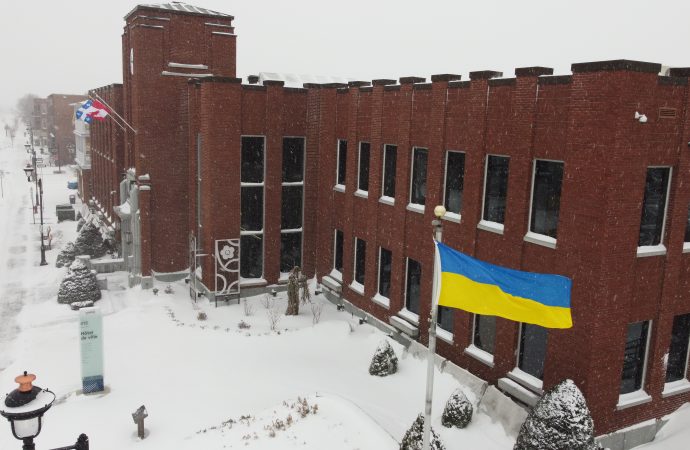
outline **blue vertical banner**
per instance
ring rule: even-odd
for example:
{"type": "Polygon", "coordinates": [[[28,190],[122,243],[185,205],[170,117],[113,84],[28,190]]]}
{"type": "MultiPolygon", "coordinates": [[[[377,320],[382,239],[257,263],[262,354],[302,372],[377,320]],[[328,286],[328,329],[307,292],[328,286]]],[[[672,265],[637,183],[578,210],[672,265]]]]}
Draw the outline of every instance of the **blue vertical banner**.
{"type": "Polygon", "coordinates": [[[104,390],[103,362],[103,340],[102,317],[100,310],[94,307],[80,309],[80,335],[82,388],[84,394],[99,392],[104,390]]]}

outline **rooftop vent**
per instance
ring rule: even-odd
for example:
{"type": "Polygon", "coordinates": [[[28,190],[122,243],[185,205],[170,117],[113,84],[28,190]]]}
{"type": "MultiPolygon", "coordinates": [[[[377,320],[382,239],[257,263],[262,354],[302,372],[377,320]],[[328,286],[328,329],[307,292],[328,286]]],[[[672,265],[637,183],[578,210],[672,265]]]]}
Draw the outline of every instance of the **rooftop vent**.
{"type": "Polygon", "coordinates": [[[658,115],[659,119],[675,119],[677,116],[677,108],[661,107],[660,109],[659,107],[658,115]]]}

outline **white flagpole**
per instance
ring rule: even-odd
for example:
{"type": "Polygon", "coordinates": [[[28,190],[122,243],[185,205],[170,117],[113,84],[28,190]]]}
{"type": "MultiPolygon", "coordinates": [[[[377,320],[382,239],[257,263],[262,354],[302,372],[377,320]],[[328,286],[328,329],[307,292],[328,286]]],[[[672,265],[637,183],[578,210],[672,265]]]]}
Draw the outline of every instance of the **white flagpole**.
{"type": "Polygon", "coordinates": [[[121,116],[119,115],[115,109],[111,106],[102,98],[97,94],[95,92],[91,92],[89,96],[93,95],[97,99],[110,109],[110,113],[111,112],[119,119],[130,129],[136,134],[136,130],[121,116]]]}
{"type": "MultiPolygon", "coordinates": [[[[431,450],[431,438],[430,440],[434,374],[434,367],[436,348],[436,328],[438,312],[438,292],[440,280],[440,260],[438,249],[435,242],[434,247],[434,266],[431,302],[431,313],[429,321],[428,365],[427,366],[427,379],[425,405],[425,416],[423,434],[423,443],[422,450],[431,450]]],[[[432,222],[436,242],[442,242],[442,237],[443,225],[441,219],[445,214],[446,210],[444,206],[439,205],[434,208],[434,212],[436,219],[432,222]]]]}

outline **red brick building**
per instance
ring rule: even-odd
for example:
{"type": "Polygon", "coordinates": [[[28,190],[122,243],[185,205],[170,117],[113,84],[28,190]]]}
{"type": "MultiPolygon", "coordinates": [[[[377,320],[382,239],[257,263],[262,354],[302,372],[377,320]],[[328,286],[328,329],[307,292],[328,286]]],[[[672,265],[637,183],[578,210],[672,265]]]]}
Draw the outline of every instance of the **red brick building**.
{"type": "MultiPolygon", "coordinates": [[[[444,243],[486,261],[521,270],[562,274],[573,279],[572,306],[574,328],[554,330],[442,309],[439,354],[491,382],[524,403],[532,404],[540,393],[565,378],[572,378],[586,395],[599,434],[663,416],[689,400],[688,347],[690,328],[690,108],[689,69],[672,69],[666,77],[658,64],[623,60],[572,64],[572,75],[553,76],[551,68],[519,67],[509,79],[494,71],[471,72],[466,82],[455,75],[432,75],[430,84],[418,77],[289,88],[279,81],[247,86],[235,77],[235,36],[231,16],[178,3],[137,7],[127,15],[123,42],[123,112],[137,132],[124,135],[120,172],[128,171],[120,192],[123,241],[132,243],[125,252],[133,280],[149,284],[152,275],[190,270],[189,236],[199,253],[213,255],[215,239],[238,238],[241,249],[240,275],[243,287],[263,288],[284,282],[285,273],[296,264],[357,307],[425,342],[433,271],[432,219],[434,205],[445,204],[444,243]]],[[[214,289],[214,259],[202,256],[197,274],[210,292],[214,289]]]]}
{"type": "Polygon", "coordinates": [[[73,103],[85,101],[85,95],[79,95],[51,94],[46,98],[47,112],[47,123],[49,150],[54,156],[58,165],[67,165],[74,163],[75,155],[74,112],[73,103]]]}

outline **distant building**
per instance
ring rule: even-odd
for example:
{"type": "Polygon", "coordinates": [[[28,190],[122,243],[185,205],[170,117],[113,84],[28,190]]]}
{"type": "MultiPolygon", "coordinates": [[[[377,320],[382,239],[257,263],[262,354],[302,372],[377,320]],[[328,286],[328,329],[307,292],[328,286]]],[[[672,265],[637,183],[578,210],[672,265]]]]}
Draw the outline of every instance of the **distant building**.
{"type": "Polygon", "coordinates": [[[74,109],[72,104],[76,102],[82,102],[86,100],[84,95],[51,94],[46,98],[47,114],[47,124],[49,140],[48,142],[49,150],[54,156],[55,160],[58,165],[66,165],[74,163],[75,153],[76,149],[75,145],[74,122],[74,109]]]}
{"type": "Polygon", "coordinates": [[[31,120],[31,124],[33,135],[33,145],[37,151],[48,150],[49,140],[48,115],[47,100],[43,98],[33,98],[33,111],[31,120]]]}

